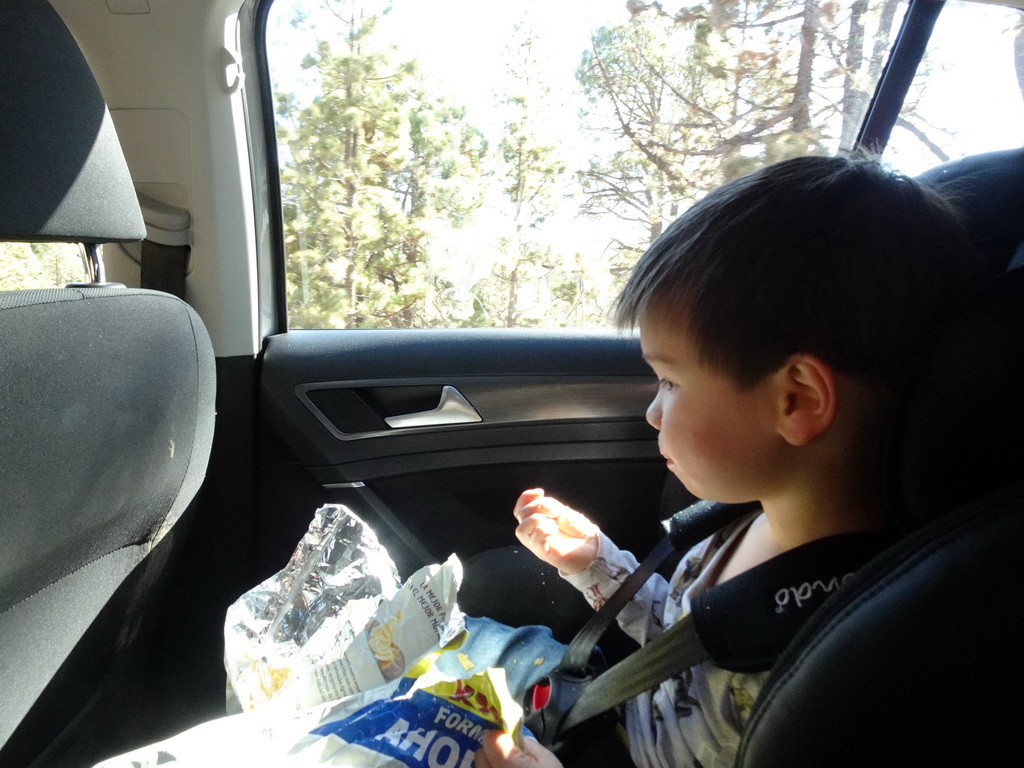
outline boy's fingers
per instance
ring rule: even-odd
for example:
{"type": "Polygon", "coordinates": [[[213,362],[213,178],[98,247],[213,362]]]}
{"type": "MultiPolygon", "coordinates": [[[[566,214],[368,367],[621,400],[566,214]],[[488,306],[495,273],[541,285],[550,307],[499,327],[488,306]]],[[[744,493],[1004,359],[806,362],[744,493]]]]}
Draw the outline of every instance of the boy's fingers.
{"type": "Polygon", "coordinates": [[[544,493],[543,489],[537,489],[525,490],[519,497],[514,507],[514,516],[521,522],[524,516],[523,508],[543,497],[544,493]]]}
{"type": "Polygon", "coordinates": [[[481,742],[481,748],[476,752],[475,759],[476,768],[497,768],[519,766],[518,762],[514,760],[514,755],[518,752],[510,735],[502,731],[494,730],[486,733],[481,742]]]}
{"type": "Polygon", "coordinates": [[[518,508],[515,513],[518,520],[522,523],[533,517],[557,518],[563,514],[566,508],[551,499],[544,498],[536,500],[518,508]]]}
{"type": "Polygon", "coordinates": [[[509,758],[519,751],[515,745],[511,735],[504,731],[496,730],[489,734],[490,738],[484,740],[485,752],[507,760],[509,758]]]}
{"type": "Polygon", "coordinates": [[[549,538],[567,535],[578,537],[570,531],[565,530],[560,519],[540,511],[531,514],[525,517],[516,530],[517,535],[522,539],[531,540],[538,544],[549,538]]]}
{"type": "MultiPolygon", "coordinates": [[[[496,768],[498,767],[493,765],[487,755],[485,748],[482,746],[475,752],[474,763],[475,768],[496,768]]],[[[486,742],[486,735],[482,743],[482,744],[486,742]]]]}
{"type": "Polygon", "coordinates": [[[529,749],[532,739],[524,739],[524,749],[517,748],[510,734],[503,731],[494,730],[486,733],[482,741],[482,746],[476,755],[476,764],[478,768],[539,768],[543,765],[552,765],[538,761],[538,756],[529,749]]]}
{"type": "Polygon", "coordinates": [[[545,496],[541,490],[535,496],[528,492],[524,493],[520,498],[524,503],[517,505],[515,512],[516,517],[521,521],[531,515],[537,514],[555,518],[567,515],[579,515],[579,513],[552,497],[545,496]]]}
{"type": "MultiPolygon", "coordinates": [[[[531,738],[523,738],[523,748],[519,753],[530,759],[529,762],[524,762],[521,764],[535,766],[538,768],[562,768],[562,764],[552,752],[543,746],[537,741],[531,738]]],[[[512,737],[507,734],[509,742],[512,742],[512,737]]]]}
{"type": "Polygon", "coordinates": [[[557,519],[558,526],[563,532],[576,537],[588,537],[596,534],[597,527],[584,515],[566,507],[566,513],[557,519]]]}
{"type": "Polygon", "coordinates": [[[532,515],[524,524],[525,532],[530,539],[535,541],[539,544],[545,539],[559,533],[559,527],[556,521],[549,517],[541,515],[532,515]]]}
{"type": "Polygon", "coordinates": [[[557,506],[538,508],[538,513],[551,521],[554,525],[551,532],[556,528],[564,533],[574,537],[586,537],[595,533],[596,527],[586,516],[569,507],[558,503],[557,506]]]}
{"type": "Polygon", "coordinates": [[[481,768],[562,768],[558,759],[548,750],[532,739],[524,738],[522,749],[516,747],[511,736],[503,731],[491,731],[484,735],[481,748],[476,754],[476,767],[481,768]]]}
{"type": "Polygon", "coordinates": [[[525,520],[515,529],[515,534],[521,542],[533,550],[539,549],[541,545],[541,538],[544,532],[540,525],[540,521],[548,519],[538,515],[532,515],[524,519],[525,520]]]}
{"type": "Polygon", "coordinates": [[[517,533],[529,534],[538,528],[546,535],[564,534],[573,538],[588,538],[597,534],[597,526],[584,515],[556,502],[557,506],[550,506],[546,501],[531,504],[517,511],[517,518],[520,523],[517,533]]]}

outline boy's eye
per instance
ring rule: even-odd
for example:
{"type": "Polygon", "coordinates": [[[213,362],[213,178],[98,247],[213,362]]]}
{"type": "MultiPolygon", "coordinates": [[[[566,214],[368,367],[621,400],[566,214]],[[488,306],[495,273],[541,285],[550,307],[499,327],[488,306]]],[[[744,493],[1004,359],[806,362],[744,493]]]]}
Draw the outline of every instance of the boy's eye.
{"type": "Polygon", "coordinates": [[[658,383],[659,389],[664,391],[668,391],[674,388],[674,383],[666,379],[659,378],[658,383]]]}

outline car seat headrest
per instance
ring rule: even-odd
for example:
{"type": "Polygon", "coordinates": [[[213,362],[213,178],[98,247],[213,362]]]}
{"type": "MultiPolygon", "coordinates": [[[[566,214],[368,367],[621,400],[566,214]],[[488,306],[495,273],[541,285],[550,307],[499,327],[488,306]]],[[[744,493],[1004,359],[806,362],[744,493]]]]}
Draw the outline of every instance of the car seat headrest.
{"type": "Polygon", "coordinates": [[[1024,481],[1024,404],[1024,269],[1015,269],[996,278],[935,334],[911,374],[907,387],[898,400],[888,447],[887,492],[890,508],[898,523],[907,531],[970,501],[1024,481]]]}
{"type": "Polygon", "coordinates": [[[105,101],[81,52],[60,17],[45,0],[4,0],[4,20],[0,27],[0,177],[0,240],[96,243],[141,240],[147,234],[134,189],[105,101]]]}
{"type": "Polygon", "coordinates": [[[969,236],[977,249],[989,274],[995,275],[1005,271],[1018,247],[1024,239],[1024,208],[1020,205],[1024,197],[1024,148],[984,153],[945,163],[918,176],[918,180],[938,190],[963,212],[969,236]]]}

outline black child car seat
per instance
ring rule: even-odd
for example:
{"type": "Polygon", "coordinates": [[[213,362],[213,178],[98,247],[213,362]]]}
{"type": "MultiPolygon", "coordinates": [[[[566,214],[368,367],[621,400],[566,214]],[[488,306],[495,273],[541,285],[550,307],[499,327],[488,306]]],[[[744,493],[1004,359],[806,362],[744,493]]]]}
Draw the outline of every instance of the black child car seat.
{"type": "MultiPolygon", "coordinates": [[[[888,489],[891,509],[908,536],[863,569],[813,617],[778,662],[751,715],[736,765],[744,768],[878,766],[1000,766],[1024,764],[1024,567],[1024,269],[1017,268],[997,277],[931,340],[900,402],[890,444],[888,489]]],[[[1003,268],[1019,248],[1022,222],[1022,150],[973,157],[927,175],[924,180],[957,190],[979,248],[995,269],[1003,268]]]]}

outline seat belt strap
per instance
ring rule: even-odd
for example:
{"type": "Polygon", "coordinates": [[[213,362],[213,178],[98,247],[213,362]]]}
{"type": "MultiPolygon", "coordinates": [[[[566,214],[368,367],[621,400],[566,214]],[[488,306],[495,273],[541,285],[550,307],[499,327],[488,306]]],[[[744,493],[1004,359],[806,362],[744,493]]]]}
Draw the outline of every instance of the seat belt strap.
{"type": "Polygon", "coordinates": [[[141,243],[141,269],[140,288],[165,292],[184,300],[187,263],[190,251],[189,246],[169,246],[146,239],[141,243]]]}
{"type": "Polygon", "coordinates": [[[585,676],[595,647],[621,611],[663,562],[675,551],[686,551],[717,531],[753,510],[757,504],[744,504],[730,505],[717,502],[699,501],[670,517],[667,525],[668,534],[621,584],[598,611],[584,625],[570,643],[558,667],[570,675],[581,677],[585,676]]]}
{"type": "Polygon", "coordinates": [[[602,636],[616,620],[617,615],[647,581],[661,563],[675,550],[670,541],[666,536],[633,572],[632,571],[605,603],[582,627],[567,647],[559,666],[568,673],[580,676],[585,675],[594,649],[602,636]]]}
{"type": "Polygon", "coordinates": [[[710,655],[701,643],[692,615],[688,615],[663,633],[647,643],[643,647],[597,677],[584,689],[565,717],[561,730],[566,731],[658,685],[665,680],[708,659],[710,655]]]}
{"type": "MultiPolygon", "coordinates": [[[[618,664],[595,677],[559,666],[549,675],[544,702],[537,702],[528,715],[527,724],[546,745],[556,746],[568,730],[710,658],[719,667],[733,671],[752,672],[769,670],[776,658],[816,608],[860,566],[895,540],[894,534],[884,532],[842,534],[813,541],[783,553],[696,596],[690,613],[618,664]]],[[[645,560],[644,567],[656,556],[654,552],[645,560]]],[[[737,520],[737,510],[733,507],[731,518],[737,520]]]]}

